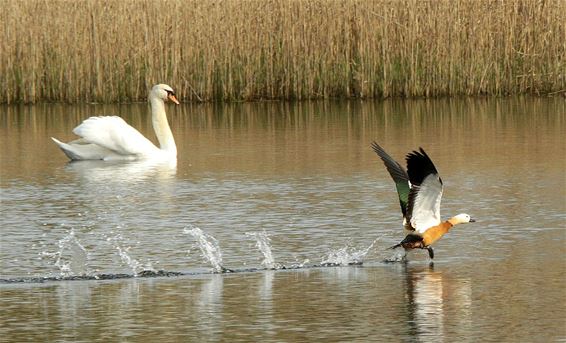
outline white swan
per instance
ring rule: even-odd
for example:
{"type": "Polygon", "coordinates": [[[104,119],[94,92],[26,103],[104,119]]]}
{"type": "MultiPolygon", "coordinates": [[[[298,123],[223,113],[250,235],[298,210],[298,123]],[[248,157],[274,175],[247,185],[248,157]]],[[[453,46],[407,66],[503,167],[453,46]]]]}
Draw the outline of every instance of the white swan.
{"type": "Polygon", "coordinates": [[[161,148],[157,147],[134,128],[126,123],[122,118],[115,116],[101,116],[88,118],[72,131],[81,138],[68,143],[64,143],[52,137],[52,139],[71,160],[132,160],[152,158],[169,159],[176,159],[177,153],[176,145],[166,116],[164,102],[170,100],[176,104],[180,104],[173,90],[169,85],[159,84],[153,87],[149,94],[149,101],[151,106],[153,127],[161,148]]]}

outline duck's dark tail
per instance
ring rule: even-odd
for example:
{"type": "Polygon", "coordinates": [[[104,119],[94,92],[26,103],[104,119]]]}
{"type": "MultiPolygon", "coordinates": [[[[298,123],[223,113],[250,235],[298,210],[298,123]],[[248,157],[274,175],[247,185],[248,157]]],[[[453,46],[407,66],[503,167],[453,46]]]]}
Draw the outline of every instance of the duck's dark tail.
{"type": "Polygon", "coordinates": [[[423,237],[420,235],[412,233],[409,233],[401,242],[389,248],[390,249],[394,249],[401,246],[405,248],[406,249],[423,248],[423,237]]]}
{"type": "Polygon", "coordinates": [[[402,243],[398,243],[400,244],[397,244],[386,249],[389,250],[395,249],[402,246],[402,243]]]}

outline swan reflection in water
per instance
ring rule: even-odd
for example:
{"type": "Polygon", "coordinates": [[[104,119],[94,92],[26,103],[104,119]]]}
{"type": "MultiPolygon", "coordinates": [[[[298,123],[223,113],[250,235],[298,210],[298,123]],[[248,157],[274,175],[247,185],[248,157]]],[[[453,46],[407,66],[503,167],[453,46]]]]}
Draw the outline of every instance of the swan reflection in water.
{"type": "Polygon", "coordinates": [[[152,225],[162,225],[173,224],[172,218],[178,218],[178,213],[176,192],[178,181],[176,177],[177,169],[177,163],[175,159],[165,161],[148,159],[139,161],[123,162],[95,161],[79,161],[70,163],[65,167],[76,176],[76,180],[69,185],[75,189],[74,205],[77,211],[84,212],[90,212],[96,217],[95,222],[102,226],[111,227],[126,225],[134,225],[140,228],[149,228],[149,220],[156,220],[152,225]]]}
{"type": "Polygon", "coordinates": [[[167,180],[175,177],[177,170],[177,159],[164,160],[156,159],[145,159],[147,160],[131,161],[127,162],[123,161],[114,161],[116,162],[97,160],[69,162],[66,167],[69,170],[74,172],[87,181],[111,183],[130,184],[148,180],[167,180]]]}
{"type": "Polygon", "coordinates": [[[415,266],[407,267],[406,275],[407,289],[407,303],[409,307],[410,322],[413,326],[411,330],[413,335],[426,339],[433,338],[440,341],[450,341],[459,337],[466,337],[471,328],[471,285],[468,279],[455,278],[442,271],[435,271],[433,265],[422,267],[415,266]],[[450,328],[450,332],[446,331],[450,328]]]}

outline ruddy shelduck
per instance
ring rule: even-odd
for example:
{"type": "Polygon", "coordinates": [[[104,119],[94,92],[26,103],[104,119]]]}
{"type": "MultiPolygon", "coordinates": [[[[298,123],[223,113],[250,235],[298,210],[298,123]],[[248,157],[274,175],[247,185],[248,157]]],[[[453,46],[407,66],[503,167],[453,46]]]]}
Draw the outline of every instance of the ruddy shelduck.
{"type": "Polygon", "coordinates": [[[430,258],[434,259],[434,252],[431,246],[456,225],[476,221],[467,214],[460,214],[442,222],[440,218],[440,206],[443,189],[443,184],[436,168],[430,158],[422,148],[417,151],[410,152],[406,157],[407,167],[407,172],[374,141],[371,147],[381,159],[396,185],[403,217],[403,225],[406,230],[410,231],[401,242],[389,248],[392,249],[403,247],[406,251],[417,248],[428,250],[430,258]]]}

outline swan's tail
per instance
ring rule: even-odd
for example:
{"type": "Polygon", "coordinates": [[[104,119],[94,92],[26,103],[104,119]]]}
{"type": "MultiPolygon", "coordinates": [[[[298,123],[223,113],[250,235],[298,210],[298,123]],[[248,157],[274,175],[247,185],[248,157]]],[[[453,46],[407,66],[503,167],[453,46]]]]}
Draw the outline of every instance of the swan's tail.
{"type": "Polygon", "coordinates": [[[71,145],[62,142],[53,137],[50,138],[59,146],[59,147],[65,154],[69,159],[74,160],[80,160],[81,158],[80,156],[71,145]]]}
{"type": "Polygon", "coordinates": [[[70,160],[101,160],[106,158],[104,157],[112,156],[113,154],[110,150],[91,143],[86,142],[81,139],[68,143],[64,143],[60,141],[53,137],[50,137],[59,147],[65,154],[70,160]]]}

